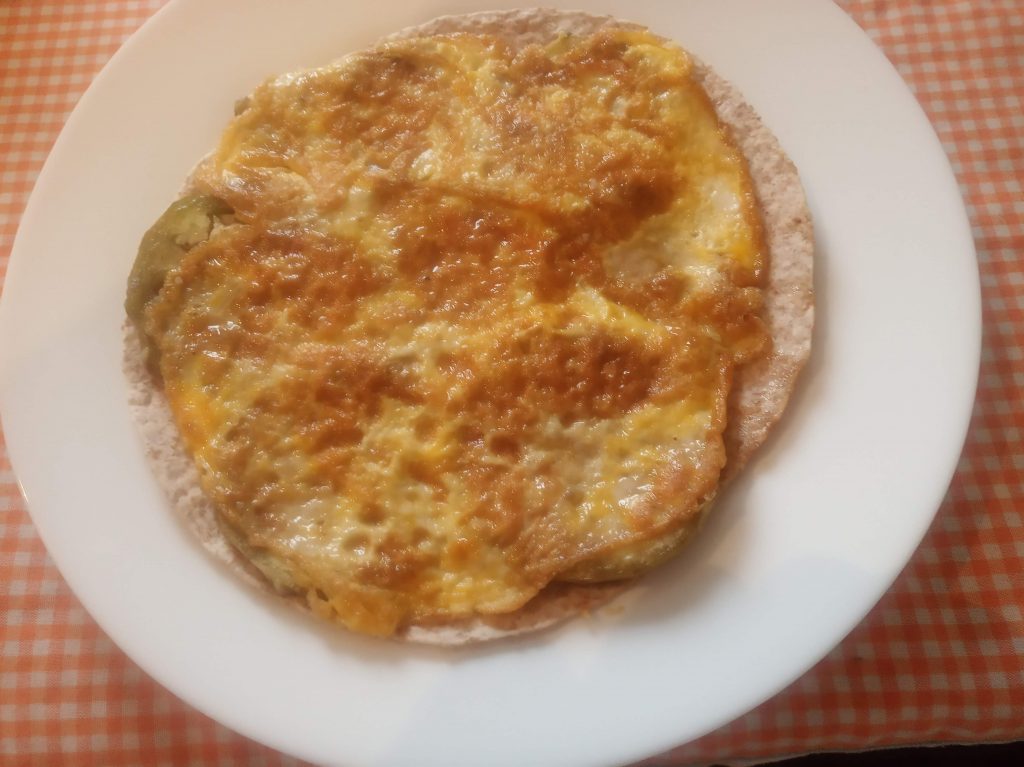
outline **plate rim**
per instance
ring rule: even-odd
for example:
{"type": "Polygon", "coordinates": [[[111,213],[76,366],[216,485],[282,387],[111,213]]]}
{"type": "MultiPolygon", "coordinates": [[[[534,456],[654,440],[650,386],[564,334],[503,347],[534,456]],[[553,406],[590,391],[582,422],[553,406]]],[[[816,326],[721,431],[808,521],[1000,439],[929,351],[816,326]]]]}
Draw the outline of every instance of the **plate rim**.
{"type": "MultiPolygon", "coordinates": [[[[198,6],[188,0],[172,0],[153,14],[135,34],[121,46],[99,74],[94,78],[66,123],[46,160],[21,219],[23,222],[31,211],[34,216],[37,198],[36,190],[45,187],[57,164],[52,158],[60,157],[65,136],[76,128],[76,116],[85,113],[81,105],[90,103],[91,95],[101,88],[109,71],[121,66],[121,61],[130,58],[135,50],[144,44],[146,34],[150,34],[172,13],[189,5],[198,6]]],[[[980,281],[978,277],[976,256],[972,248],[970,255],[975,264],[974,276],[976,284],[972,286],[967,312],[972,315],[972,324],[976,331],[976,340],[968,361],[974,372],[974,382],[967,405],[961,415],[961,422],[957,432],[957,456],[964,443],[971,419],[971,404],[974,400],[977,383],[977,375],[980,362],[982,321],[980,302],[980,281]]],[[[925,525],[923,523],[905,561],[889,563],[892,577],[871,600],[865,611],[849,621],[847,626],[838,628],[839,638],[823,650],[817,657],[809,658],[803,668],[802,674],[817,662],[860,622],[886,591],[917,549],[928,529],[934,516],[934,512],[925,525]]],[[[20,224],[13,245],[0,306],[0,337],[7,333],[6,327],[12,301],[8,297],[12,276],[16,287],[20,282],[20,269],[29,256],[20,254],[19,243],[22,239],[22,228],[20,224]]],[[[162,684],[191,705],[219,720],[224,719],[213,714],[195,700],[179,691],[178,685],[136,657],[134,653],[128,653],[131,659],[162,684]]],[[[7,439],[9,459],[16,478],[22,475],[17,468],[22,459],[20,438],[13,441],[7,439]]],[[[937,488],[931,493],[938,496],[933,505],[936,512],[956,469],[957,459],[953,458],[945,473],[946,480],[941,489],[937,488]]],[[[18,485],[30,514],[48,550],[52,550],[47,529],[36,522],[36,517],[24,488],[19,481],[18,485]]],[[[73,581],[65,576],[64,569],[57,558],[53,557],[61,573],[76,596],[84,605],[92,601],[91,596],[80,594],[73,581]]],[[[755,706],[776,694],[798,677],[793,677],[764,692],[755,706]]],[[[913,95],[907,89],[907,94],[929,127],[933,141],[938,145],[938,139],[913,95]]],[[[9,406],[4,388],[0,387],[0,410],[6,413],[9,406]]],[[[6,364],[0,359],[0,380],[5,380],[11,374],[6,364]]],[[[97,619],[102,629],[114,638],[116,632],[97,619]]],[[[232,728],[253,739],[253,734],[231,724],[232,728]]],[[[946,158],[946,170],[955,185],[955,180],[946,158]]],[[[295,750],[274,743],[275,747],[290,753],[295,750]]],[[[743,713],[739,713],[724,718],[716,727],[743,713]]],[[[965,211],[962,223],[966,223],[968,234],[970,230],[965,211]]],[[[802,398],[799,392],[795,396],[797,406],[802,398]]],[[[889,64],[890,69],[898,77],[895,69],[889,64]]],[[[798,387],[803,388],[805,381],[801,381],[798,387]]],[[[816,330],[815,341],[820,343],[816,330]]],[[[847,18],[848,22],[855,27],[854,22],[847,18]]],[[[857,28],[859,34],[865,34],[857,28]]]]}

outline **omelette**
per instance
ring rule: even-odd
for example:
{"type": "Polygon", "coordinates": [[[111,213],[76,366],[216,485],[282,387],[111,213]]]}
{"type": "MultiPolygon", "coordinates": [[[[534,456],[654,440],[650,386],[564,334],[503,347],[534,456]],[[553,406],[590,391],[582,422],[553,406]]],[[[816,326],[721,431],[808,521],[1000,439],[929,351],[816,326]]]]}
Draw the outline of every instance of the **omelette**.
{"type": "Polygon", "coordinates": [[[126,359],[135,409],[157,473],[204,541],[261,583],[354,632],[431,641],[465,641],[539,627],[596,606],[678,551],[696,529],[723,482],[740,468],[780,415],[809,349],[812,312],[810,223],[797,173],[768,131],[730,86],[679,47],[643,28],[605,18],[538,10],[441,18],[324,66],[269,79],[241,101],[215,149],[194,168],[183,193],[145,234],[127,284],[126,359]]]}

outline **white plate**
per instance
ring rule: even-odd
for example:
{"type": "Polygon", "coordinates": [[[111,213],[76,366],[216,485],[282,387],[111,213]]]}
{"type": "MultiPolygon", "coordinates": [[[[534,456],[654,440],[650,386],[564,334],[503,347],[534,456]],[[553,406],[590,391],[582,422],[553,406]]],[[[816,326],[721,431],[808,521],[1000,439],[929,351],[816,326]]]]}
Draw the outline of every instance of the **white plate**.
{"type": "Polygon", "coordinates": [[[392,30],[444,13],[475,10],[474,0],[408,0],[371,6],[320,0],[299,3],[180,0],[156,15],[112,60],[77,107],[45,166],[19,230],[0,315],[0,396],[9,451],[40,533],[61,570],[94,618],[135,661],[179,696],[241,733],[315,762],[352,765],[612,765],[644,757],[704,733],[747,711],[794,679],[836,644],[881,596],[918,544],[944,494],[965,434],[976,380],[980,331],[978,279],[970,232],[953,176],[931,126],[893,69],[859,29],[834,6],[816,2],[597,2],[590,9],[644,22],[693,50],[739,86],[777,134],[802,173],[818,228],[818,324],[814,357],[777,437],[726,496],[687,555],[646,580],[620,615],[601,615],[534,638],[457,652],[433,651],[347,636],[251,592],[206,557],[174,520],[145,465],[129,418],[119,363],[124,281],[141,234],[173,197],[187,171],[214,143],[236,99],[269,74],[322,63],[392,30]]]}

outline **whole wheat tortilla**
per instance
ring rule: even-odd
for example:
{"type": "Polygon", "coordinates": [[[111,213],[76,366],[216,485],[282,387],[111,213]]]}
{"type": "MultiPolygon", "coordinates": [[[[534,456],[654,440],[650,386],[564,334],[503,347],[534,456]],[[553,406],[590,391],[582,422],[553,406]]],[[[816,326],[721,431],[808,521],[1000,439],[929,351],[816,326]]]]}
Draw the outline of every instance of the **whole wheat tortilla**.
{"type": "MultiPolygon", "coordinates": [[[[725,436],[728,458],[722,480],[732,477],[766,439],[770,428],[781,417],[799,372],[810,353],[813,320],[813,230],[798,172],[777,141],[736,89],[695,58],[695,75],[708,94],[719,117],[746,158],[762,210],[770,255],[765,294],[765,320],[774,344],[769,354],[736,372],[725,436]]],[[[146,454],[158,481],[186,526],[214,557],[259,589],[274,591],[263,574],[233,547],[221,529],[215,509],[200,489],[198,472],[180,440],[161,386],[146,369],[142,346],[131,324],[125,323],[124,369],[129,385],[129,405],[144,442],[146,454]]],[[[599,607],[627,589],[631,582],[587,584],[553,583],[518,611],[508,614],[410,626],[395,638],[437,645],[462,645],[538,630],[599,607]]],[[[607,26],[637,27],[610,17],[542,9],[528,9],[442,17],[388,36],[388,40],[463,31],[497,35],[516,49],[552,40],[564,33],[587,35],[607,26]]],[[[691,536],[700,525],[702,513],[680,534],[680,542],[691,536]]],[[[302,597],[294,597],[294,604],[305,607],[302,597]]]]}

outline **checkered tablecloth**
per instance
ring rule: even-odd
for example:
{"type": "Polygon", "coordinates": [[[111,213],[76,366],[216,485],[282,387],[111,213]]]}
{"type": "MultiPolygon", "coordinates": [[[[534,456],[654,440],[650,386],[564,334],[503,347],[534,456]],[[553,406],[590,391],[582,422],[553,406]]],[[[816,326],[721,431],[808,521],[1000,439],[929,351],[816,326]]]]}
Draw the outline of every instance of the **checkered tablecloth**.
{"type": "MultiPolygon", "coordinates": [[[[927,538],[901,577],[867,619],[814,669],[769,702],[722,729],[652,761],[660,766],[776,757],[783,754],[916,743],[998,741],[1024,738],[1024,194],[1024,2],[948,2],[861,1],[843,6],[887,53],[926,109],[948,153],[966,199],[980,261],[985,334],[979,393],[966,448],[950,491],[927,538]]],[[[298,762],[246,740],[200,714],[153,682],[119,651],[86,614],[52,564],[31,523],[0,444],[0,765],[284,765],[298,762]]],[[[118,46],[162,4],[162,0],[73,1],[0,0],[0,280],[24,204],[48,151],[80,94],[118,46]]]]}

